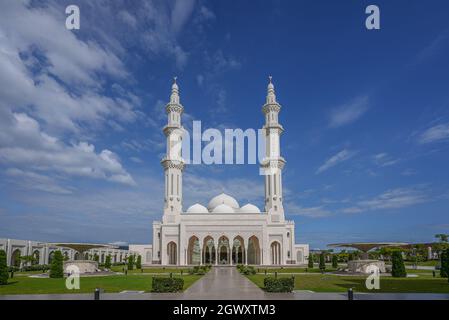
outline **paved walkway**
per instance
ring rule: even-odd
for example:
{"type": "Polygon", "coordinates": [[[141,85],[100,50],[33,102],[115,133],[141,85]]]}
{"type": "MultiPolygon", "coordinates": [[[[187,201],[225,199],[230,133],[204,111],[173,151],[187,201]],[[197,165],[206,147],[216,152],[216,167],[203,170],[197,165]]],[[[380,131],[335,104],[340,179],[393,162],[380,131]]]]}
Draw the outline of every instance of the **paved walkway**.
{"type": "MultiPolygon", "coordinates": [[[[266,293],[245,277],[240,274],[236,268],[230,267],[214,267],[208,273],[196,282],[183,293],[140,293],[136,292],[118,293],[105,293],[101,295],[101,300],[262,300],[266,299],[273,300],[347,300],[347,293],[316,293],[308,291],[298,291],[291,293],[266,293]]],[[[403,293],[355,293],[353,297],[357,300],[406,300],[410,299],[415,300],[449,300],[449,294],[403,293]]],[[[33,295],[0,295],[0,300],[93,300],[93,293],[91,294],[55,294],[33,295]]]]}

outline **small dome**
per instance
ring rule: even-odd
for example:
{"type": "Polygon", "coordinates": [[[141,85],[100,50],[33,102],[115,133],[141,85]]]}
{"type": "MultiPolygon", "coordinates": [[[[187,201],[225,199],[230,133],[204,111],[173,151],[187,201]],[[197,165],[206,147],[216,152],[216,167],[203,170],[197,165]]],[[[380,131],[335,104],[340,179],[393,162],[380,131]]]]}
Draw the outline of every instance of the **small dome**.
{"type": "Polygon", "coordinates": [[[239,205],[235,198],[232,197],[226,194],[223,193],[211,199],[208,205],[208,210],[212,212],[218,206],[222,204],[224,204],[234,209],[233,212],[237,209],[239,209],[239,205]]]}
{"type": "Polygon", "coordinates": [[[248,203],[240,208],[240,212],[243,213],[260,213],[261,211],[260,212],[259,208],[252,204],[248,203]]]}
{"type": "Polygon", "coordinates": [[[212,213],[233,213],[236,211],[233,208],[225,204],[220,204],[213,209],[212,213]]]}
{"type": "Polygon", "coordinates": [[[209,210],[208,212],[207,208],[200,204],[196,203],[188,208],[186,212],[189,213],[209,213],[209,210]]]}

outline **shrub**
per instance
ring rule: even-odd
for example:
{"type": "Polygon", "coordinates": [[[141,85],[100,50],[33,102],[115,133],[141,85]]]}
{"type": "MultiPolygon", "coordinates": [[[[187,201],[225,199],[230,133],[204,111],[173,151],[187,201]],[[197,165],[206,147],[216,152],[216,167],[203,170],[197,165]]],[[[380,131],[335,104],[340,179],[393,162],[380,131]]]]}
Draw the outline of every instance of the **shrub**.
{"type": "Polygon", "coordinates": [[[313,266],[313,257],[312,253],[309,253],[308,262],[308,268],[313,268],[314,264],[313,266]]]}
{"type": "Polygon", "coordinates": [[[324,271],[326,267],[325,264],[325,260],[324,253],[321,253],[319,259],[319,269],[322,271],[324,271]]]}
{"type": "Polygon", "coordinates": [[[140,255],[137,256],[136,265],[136,269],[142,269],[142,259],[140,255]]]}
{"type": "Polygon", "coordinates": [[[128,270],[133,270],[134,266],[134,256],[132,255],[128,257],[128,261],[127,262],[128,266],[128,270]]]}
{"type": "Polygon", "coordinates": [[[50,275],[49,273],[50,278],[63,278],[64,274],[63,273],[63,256],[60,250],[54,252],[53,258],[51,264],[50,271],[50,275]]]}
{"type": "Polygon", "coordinates": [[[184,281],[182,278],[164,277],[153,277],[152,280],[152,292],[178,292],[183,290],[184,285],[184,281]]]}
{"type": "Polygon", "coordinates": [[[49,265],[32,265],[30,266],[26,266],[22,268],[24,272],[25,271],[40,271],[44,270],[49,269],[49,265]]]}
{"type": "Polygon", "coordinates": [[[287,277],[289,278],[284,277],[278,278],[271,277],[268,277],[264,278],[264,287],[267,292],[292,292],[294,288],[294,277],[287,277]]]}
{"type": "Polygon", "coordinates": [[[112,264],[111,263],[111,255],[107,255],[105,261],[104,267],[108,269],[110,269],[112,264]]]}
{"type": "Polygon", "coordinates": [[[399,251],[394,251],[392,255],[392,269],[391,273],[393,277],[406,277],[407,273],[406,272],[404,263],[401,252],[399,251]]]}
{"type": "Polygon", "coordinates": [[[440,262],[440,276],[444,278],[448,278],[449,274],[449,249],[443,251],[440,256],[441,261],[440,262]]]}
{"type": "Polygon", "coordinates": [[[334,268],[338,268],[338,259],[337,255],[332,255],[332,267],[334,268]]]}
{"type": "Polygon", "coordinates": [[[9,277],[8,273],[7,260],[6,253],[4,250],[0,250],[0,285],[6,285],[8,282],[8,277],[9,277]]]}

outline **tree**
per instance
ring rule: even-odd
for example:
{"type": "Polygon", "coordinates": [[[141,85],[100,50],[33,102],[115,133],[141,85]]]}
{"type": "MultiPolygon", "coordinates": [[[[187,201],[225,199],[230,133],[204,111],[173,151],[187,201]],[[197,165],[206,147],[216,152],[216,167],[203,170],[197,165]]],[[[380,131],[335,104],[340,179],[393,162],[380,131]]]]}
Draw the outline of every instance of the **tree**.
{"type": "Polygon", "coordinates": [[[448,241],[449,235],[447,234],[436,234],[435,237],[436,238],[440,240],[440,242],[444,242],[447,243],[448,241]]]}
{"type": "Polygon", "coordinates": [[[132,255],[131,254],[128,258],[128,270],[133,270],[134,266],[134,256],[132,255]]]}
{"type": "Polygon", "coordinates": [[[112,264],[111,263],[111,256],[109,253],[106,257],[105,262],[105,268],[110,269],[112,264]]]}
{"type": "Polygon", "coordinates": [[[326,253],[322,252],[319,257],[319,269],[322,271],[324,271],[326,267],[325,264],[325,254],[326,253]]]}
{"type": "Polygon", "coordinates": [[[449,249],[447,249],[441,253],[440,258],[441,260],[440,276],[444,278],[448,278],[449,274],[449,249]]]}
{"type": "Polygon", "coordinates": [[[0,285],[5,285],[8,283],[8,279],[9,275],[8,276],[7,258],[6,253],[4,250],[0,250],[0,285]]]}
{"type": "Polygon", "coordinates": [[[334,268],[338,268],[338,259],[337,255],[333,254],[335,255],[332,255],[332,267],[334,268]]]}
{"type": "Polygon", "coordinates": [[[308,268],[313,268],[314,264],[313,266],[313,255],[310,251],[308,259],[308,268]]]}
{"type": "Polygon", "coordinates": [[[24,256],[20,256],[20,260],[22,261],[24,265],[31,265],[35,263],[36,259],[37,258],[33,255],[28,255],[24,256]]]}
{"type": "Polygon", "coordinates": [[[137,256],[136,265],[136,269],[142,269],[141,259],[141,255],[139,255],[137,256]]]}
{"type": "Polygon", "coordinates": [[[99,260],[99,256],[96,252],[93,257],[93,260],[97,262],[98,264],[99,260]]]}
{"type": "Polygon", "coordinates": [[[392,276],[395,277],[406,277],[407,274],[405,268],[404,262],[402,257],[402,253],[399,251],[394,251],[392,254],[392,276]]]}
{"type": "Polygon", "coordinates": [[[61,252],[62,251],[57,250],[59,251],[55,251],[53,257],[51,264],[50,271],[50,278],[63,278],[63,256],[61,252]]]}

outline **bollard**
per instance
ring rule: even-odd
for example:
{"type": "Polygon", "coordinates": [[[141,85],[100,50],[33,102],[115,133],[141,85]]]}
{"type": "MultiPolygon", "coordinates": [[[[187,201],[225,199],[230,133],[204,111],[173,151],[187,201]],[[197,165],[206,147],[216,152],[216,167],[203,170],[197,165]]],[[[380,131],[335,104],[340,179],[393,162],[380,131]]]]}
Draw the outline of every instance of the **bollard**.
{"type": "Polygon", "coordinates": [[[181,270],[180,274],[181,272],[181,277],[183,274],[183,270],[181,270]]]}
{"type": "Polygon", "coordinates": [[[348,290],[348,300],[353,300],[353,290],[354,289],[350,288],[348,290]]]}
{"type": "Polygon", "coordinates": [[[267,275],[267,269],[265,269],[265,275],[267,275]]]}
{"type": "Polygon", "coordinates": [[[100,290],[99,288],[95,288],[94,295],[94,300],[100,300],[100,290]]]}
{"type": "Polygon", "coordinates": [[[10,276],[11,280],[14,276],[14,270],[11,270],[10,276]]]}
{"type": "Polygon", "coordinates": [[[435,278],[436,274],[434,270],[432,272],[433,278],[435,278]]]}
{"type": "Polygon", "coordinates": [[[173,276],[173,273],[171,271],[170,273],[170,278],[174,277],[173,276]]]}
{"type": "Polygon", "coordinates": [[[275,277],[277,280],[277,272],[275,272],[275,277]]]}

